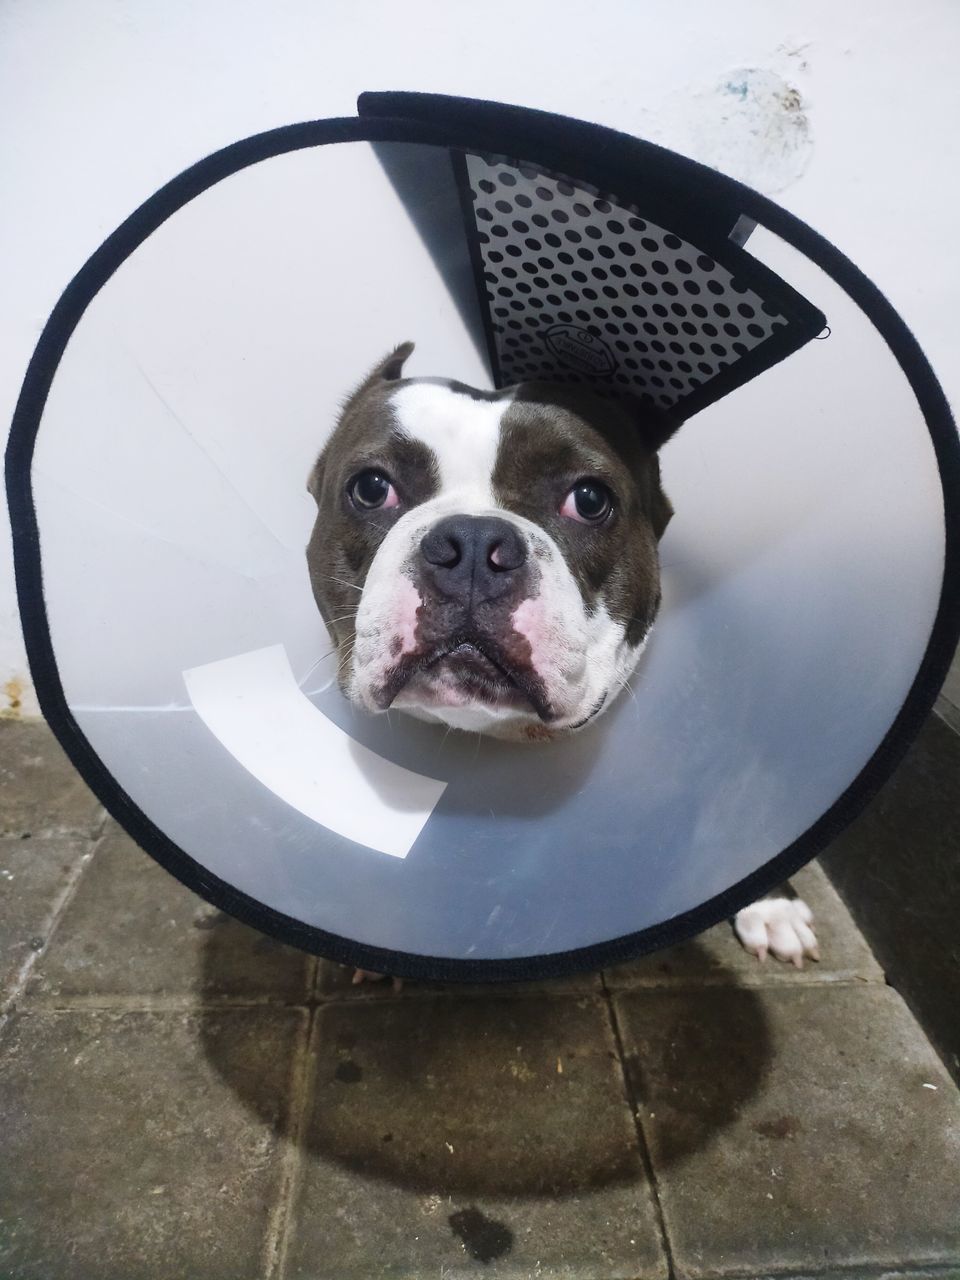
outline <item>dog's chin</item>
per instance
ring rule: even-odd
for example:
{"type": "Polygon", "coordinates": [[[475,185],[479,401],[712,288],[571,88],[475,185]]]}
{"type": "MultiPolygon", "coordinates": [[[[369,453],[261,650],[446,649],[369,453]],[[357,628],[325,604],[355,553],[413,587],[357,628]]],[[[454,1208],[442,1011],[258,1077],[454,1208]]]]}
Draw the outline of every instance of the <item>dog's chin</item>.
{"type": "Polygon", "coordinates": [[[383,688],[359,699],[368,709],[399,710],[418,719],[456,729],[515,741],[546,742],[584,728],[608,705],[608,693],[601,693],[590,706],[572,706],[563,712],[556,711],[540,678],[520,666],[514,666],[492,643],[472,640],[455,640],[426,655],[410,655],[394,668],[383,688]]]}
{"type": "Polygon", "coordinates": [[[529,699],[513,676],[472,644],[462,644],[432,662],[427,668],[416,670],[400,694],[400,700],[414,702],[422,706],[450,706],[457,707],[478,705],[494,709],[533,709],[529,699]]]}
{"type": "Polygon", "coordinates": [[[541,682],[535,675],[515,664],[493,644],[470,637],[458,638],[437,646],[429,653],[408,657],[393,670],[378,701],[384,709],[391,707],[444,720],[449,723],[462,719],[457,713],[475,713],[480,723],[516,719],[549,722],[553,714],[541,682]]]}

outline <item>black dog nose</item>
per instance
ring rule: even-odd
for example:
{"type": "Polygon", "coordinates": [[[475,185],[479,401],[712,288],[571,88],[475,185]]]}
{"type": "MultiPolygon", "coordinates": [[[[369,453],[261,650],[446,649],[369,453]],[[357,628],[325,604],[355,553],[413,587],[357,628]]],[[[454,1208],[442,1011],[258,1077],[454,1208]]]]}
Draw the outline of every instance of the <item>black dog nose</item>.
{"type": "Polygon", "coordinates": [[[520,532],[508,521],[495,517],[478,517],[461,514],[439,520],[421,540],[421,554],[425,564],[424,571],[439,593],[448,599],[467,605],[493,600],[506,593],[514,585],[516,572],[526,563],[526,547],[520,532]]]}

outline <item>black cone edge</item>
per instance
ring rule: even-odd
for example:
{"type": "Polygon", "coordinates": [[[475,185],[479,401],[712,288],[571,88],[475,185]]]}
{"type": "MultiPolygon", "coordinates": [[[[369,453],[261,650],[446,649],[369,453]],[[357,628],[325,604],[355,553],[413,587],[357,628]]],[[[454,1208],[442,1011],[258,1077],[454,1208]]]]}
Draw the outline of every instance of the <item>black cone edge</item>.
{"type": "Polygon", "coordinates": [[[864,808],[897,766],[933,706],[960,638],[960,444],[944,393],[912,333],[880,291],[840,252],[815,231],[759,193],[675,153],[598,126],[524,108],[423,94],[362,94],[359,117],[323,120],[286,126],[241,140],[199,161],[156,192],[107,238],[66,288],[48,320],[31,358],[15,411],[6,452],[6,484],[12,524],[17,591],[30,666],[42,712],[75,767],[112,816],[170,873],[219,909],[281,941],[341,963],[415,979],[450,981],[500,981],[542,979],[606,967],[679,942],[716,924],[781,883],[824,849],[864,808]],[[592,184],[639,206],[648,195],[635,190],[638,172],[657,171],[664,208],[695,188],[700,201],[751,218],[807,256],[840,286],[876,326],[908,379],[926,423],[939,467],[945,510],[945,563],[940,601],[924,657],[897,717],[859,775],[807,831],[757,871],[699,906],[647,929],[574,950],[506,960],[465,960],[414,954],[367,946],[308,925],[267,906],[216,877],[177,846],[140,811],[98,758],[70,712],[60,680],[44,605],[40,545],[31,481],[33,452],[50,386],[69,338],[100,288],[149,235],[185,204],[226,177],[263,160],[304,148],[356,141],[421,143],[469,151],[527,156],[557,173],[588,175],[592,184]]]}

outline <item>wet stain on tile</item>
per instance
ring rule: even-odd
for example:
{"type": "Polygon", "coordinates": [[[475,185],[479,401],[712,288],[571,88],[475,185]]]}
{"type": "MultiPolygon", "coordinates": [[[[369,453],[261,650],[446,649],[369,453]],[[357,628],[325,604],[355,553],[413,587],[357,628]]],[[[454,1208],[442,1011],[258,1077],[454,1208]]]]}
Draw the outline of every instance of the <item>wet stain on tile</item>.
{"type": "Polygon", "coordinates": [[[362,1070],[358,1064],[349,1059],[338,1063],[334,1073],[336,1079],[342,1083],[349,1084],[357,1083],[363,1078],[363,1074],[362,1070]]]}
{"type": "Polygon", "coordinates": [[[450,1215],[448,1220],[455,1235],[460,1239],[469,1255],[485,1265],[508,1253],[513,1245],[513,1232],[504,1224],[488,1217],[475,1207],[469,1207],[450,1215]]]}
{"type": "Polygon", "coordinates": [[[792,1138],[803,1132],[803,1125],[798,1117],[790,1115],[785,1115],[755,1123],[752,1127],[758,1135],[775,1140],[783,1140],[792,1138]]]}

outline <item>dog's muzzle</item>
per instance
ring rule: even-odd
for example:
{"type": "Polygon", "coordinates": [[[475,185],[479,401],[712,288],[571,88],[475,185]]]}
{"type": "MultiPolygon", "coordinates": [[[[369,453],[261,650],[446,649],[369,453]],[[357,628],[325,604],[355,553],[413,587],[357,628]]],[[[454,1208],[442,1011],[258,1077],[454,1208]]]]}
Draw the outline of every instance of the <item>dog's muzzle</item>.
{"type": "Polygon", "coordinates": [[[442,517],[421,537],[412,565],[416,588],[422,602],[417,612],[416,649],[402,655],[390,672],[376,700],[386,708],[409,685],[423,695],[445,690],[485,704],[531,706],[542,719],[550,718],[551,710],[542,682],[533,670],[529,643],[512,627],[512,613],[528,595],[537,576],[523,532],[505,518],[459,514],[442,517]]]}
{"type": "Polygon", "coordinates": [[[469,613],[516,592],[518,577],[527,563],[527,548],[520,531],[508,521],[495,517],[458,514],[439,520],[421,540],[419,569],[422,581],[439,599],[461,607],[469,613]]]}

